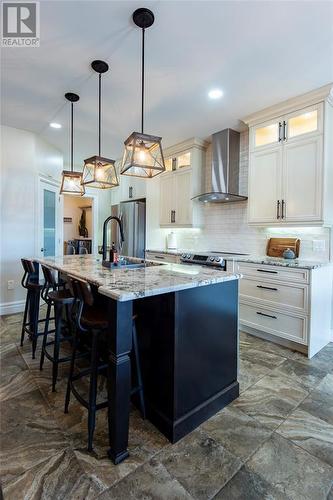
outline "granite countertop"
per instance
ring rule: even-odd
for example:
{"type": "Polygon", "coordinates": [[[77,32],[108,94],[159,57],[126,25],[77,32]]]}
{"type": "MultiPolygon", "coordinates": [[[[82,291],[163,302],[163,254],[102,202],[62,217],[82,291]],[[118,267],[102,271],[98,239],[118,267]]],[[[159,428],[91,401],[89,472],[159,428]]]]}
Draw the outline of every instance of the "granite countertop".
{"type": "Polygon", "coordinates": [[[317,261],[313,261],[301,259],[288,259],[273,257],[265,256],[249,255],[247,256],[241,256],[241,257],[226,259],[229,260],[233,260],[239,262],[251,263],[269,265],[280,266],[294,268],[299,268],[312,270],[313,269],[318,268],[332,264],[327,261],[323,262],[317,261]]]}
{"type": "MultiPolygon", "coordinates": [[[[303,259],[287,259],[274,257],[270,257],[266,255],[260,256],[260,255],[228,256],[227,255],[224,257],[226,261],[245,262],[250,263],[271,265],[295,268],[309,269],[309,270],[333,264],[328,261],[315,261],[303,259]]],[[[181,255],[184,253],[195,253],[195,250],[167,250],[147,250],[147,252],[152,252],[160,253],[176,255],[181,255]]],[[[199,253],[203,253],[201,250],[199,253]]]]}
{"type": "Polygon", "coordinates": [[[176,264],[159,264],[131,258],[131,262],[143,262],[147,264],[143,268],[127,269],[109,269],[102,266],[101,255],[72,255],[71,256],[39,258],[33,260],[47,265],[55,269],[83,279],[98,286],[99,293],[119,301],[124,301],[176,291],[224,282],[241,278],[239,273],[228,273],[224,271],[196,265],[176,264]]]}
{"type": "Polygon", "coordinates": [[[175,255],[181,255],[184,253],[191,253],[192,251],[176,249],[172,250],[174,249],[146,249],[146,252],[153,253],[157,253],[175,255]]]}

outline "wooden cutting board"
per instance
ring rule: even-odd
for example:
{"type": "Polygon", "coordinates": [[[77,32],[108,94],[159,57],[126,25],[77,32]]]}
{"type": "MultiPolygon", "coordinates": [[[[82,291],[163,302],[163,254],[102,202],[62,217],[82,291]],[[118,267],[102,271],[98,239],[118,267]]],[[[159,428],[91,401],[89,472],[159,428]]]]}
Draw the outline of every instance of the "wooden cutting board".
{"type": "Polygon", "coordinates": [[[285,249],[289,248],[294,251],[297,258],[299,256],[300,240],[297,238],[270,238],[267,245],[267,252],[266,252],[268,256],[277,257],[283,257],[283,253],[285,249]]]}

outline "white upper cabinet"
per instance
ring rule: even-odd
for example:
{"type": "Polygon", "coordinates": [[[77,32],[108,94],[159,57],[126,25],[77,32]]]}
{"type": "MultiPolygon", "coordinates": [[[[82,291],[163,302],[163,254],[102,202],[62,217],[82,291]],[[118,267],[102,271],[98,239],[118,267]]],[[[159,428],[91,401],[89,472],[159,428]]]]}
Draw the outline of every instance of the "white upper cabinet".
{"type": "Polygon", "coordinates": [[[171,147],[164,151],[166,162],[166,172],[160,175],[160,225],[162,227],[199,227],[202,223],[202,204],[191,201],[193,197],[202,193],[204,177],[205,157],[205,150],[207,145],[204,141],[197,139],[191,139],[171,147]]]}
{"type": "Polygon", "coordinates": [[[249,199],[255,199],[257,203],[250,203],[248,207],[249,213],[249,219],[253,222],[260,222],[270,223],[275,222],[278,215],[278,212],[281,208],[278,203],[281,182],[282,162],[282,149],[276,146],[265,151],[260,151],[253,153],[253,157],[251,175],[249,178],[249,199]]]}
{"type": "Polygon", "coordinates": [[[248,223],[256,225],[320,225],[333,223],[333,204],[331,192],[333,188],[333,115],[331,87],[326,86],[316,91],[262,111],[244,120],[249,126],[250,142],[248,223]]]}
{"type": "Polygon", "coordinates": [[[266,148],[270,148],[278,145],[281,140],[282,134],[282,118],[277,118],[272,120],[271,120],[253,127],[253,131],[251,137],[251,149],[256,150],[266,148]]]}

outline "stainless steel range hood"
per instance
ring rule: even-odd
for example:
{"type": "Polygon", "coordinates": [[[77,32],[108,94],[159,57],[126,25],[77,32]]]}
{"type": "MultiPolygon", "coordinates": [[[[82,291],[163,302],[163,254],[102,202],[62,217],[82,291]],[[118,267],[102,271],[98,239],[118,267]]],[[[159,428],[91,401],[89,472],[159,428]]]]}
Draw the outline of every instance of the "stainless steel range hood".
{"type": "Polygon", "coordinates": [[[239,156],[240,136],[239,132],[229,129],[212,134],[212,162],[210,171],[211,191],[195,196],[191,199],[203,202],[226,203],[243,201],[247,200],[247,197],[239,194],[239,156]]]}

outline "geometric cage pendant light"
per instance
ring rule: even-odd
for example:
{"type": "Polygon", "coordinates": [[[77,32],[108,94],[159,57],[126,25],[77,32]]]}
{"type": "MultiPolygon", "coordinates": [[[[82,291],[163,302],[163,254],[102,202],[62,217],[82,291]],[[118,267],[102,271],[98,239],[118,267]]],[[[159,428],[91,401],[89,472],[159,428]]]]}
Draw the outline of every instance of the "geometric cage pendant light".
{"type": "Polygon", "coordinates": [[[99,74],[98,93],[98,154],[85,160],[84,159],[83,178],[82,185],[102,189],[107,189],[115,187],[119,185],[118,179],[115,166],[115,161],[101,156],[101,78],[102,74],[108,71],[109,67],[107,63],[99,60],[95,60],[91,64],[92,69],[99,74]]]}
{"type": "Polygon", "coordinates": [[[74,138],[74,102],[77,102],[79,99],[79,95],[70,92],[65,94],[65,98],[71,103],[70,138],[70,164],[71,170],[64,170],[62,173],[62,181],[61,185],[60,194],[68,194],[81,196],[85,194],[85,189],[82,183],[82,172],[74,171],[73,166],[73,160],[74,138]]]}
{"type": "Polygon", "coordinates": [[[121,174],[124,175],[146,178],[151,178],[165,171],[165,166],[163,153],[161,143],[162,138],[157,136],[151,135],[144,133],[144,107],[145,47],[145,29],[151,26],[154,22],[154,16],[153,12],[146,8],[139,8],[134,12],[132,17],[135,24],[142,29],[142,45],[141,68],[141,132],[134,132],[124,141],[125,146],[122,163],[121,174]]]}

